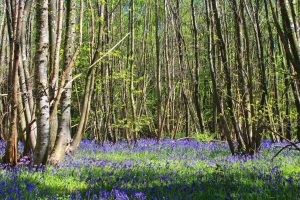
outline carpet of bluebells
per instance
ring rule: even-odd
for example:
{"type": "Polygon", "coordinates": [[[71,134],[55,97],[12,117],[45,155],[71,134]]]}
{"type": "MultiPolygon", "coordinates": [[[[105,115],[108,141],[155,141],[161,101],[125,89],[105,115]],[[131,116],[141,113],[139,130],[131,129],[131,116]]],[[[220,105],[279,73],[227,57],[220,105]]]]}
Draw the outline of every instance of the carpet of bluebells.
{"type": "MultiPolygon", "coordinates": [[[[227,144],[220,142],[213,142],[205,143],[188,140],[163,140],[159,144],[154,140],[141,140],[135,145],[122,142],[117,144],[107,143],[102,145],[88,140],[83,140],[75,156],[66,158],[65,162],[57,166],[49,166],[36,171],[29,165],[26,159],[22,160],[18,167],[10,168],[0,164],[0,199],[115,199],[119,200],[134,199],[238,199],[300,199],[300,157],[299,152],[287,149],[272,161],[271,160],[275,153],[285,144],[281,143],[272,144],[267,141],[263,142],[261,153],[253,157],[247,156],[231,156],[227,144]]],[[[4,152],[4,143],[0,141],[0,157],[4,152]]]]}

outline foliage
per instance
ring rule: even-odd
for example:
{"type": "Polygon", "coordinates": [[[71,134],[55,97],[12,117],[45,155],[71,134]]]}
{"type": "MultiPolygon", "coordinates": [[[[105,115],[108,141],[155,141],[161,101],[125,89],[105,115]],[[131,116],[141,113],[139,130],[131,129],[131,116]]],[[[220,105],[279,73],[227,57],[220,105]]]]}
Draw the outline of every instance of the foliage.
{"type": "Polygon", "coordinates": [[[192,137],[195,138],[196,141],[201,142],[211,142],[215,139],[217,135],[216,133],[205,132],[203,133],[196,133],[192,134],[192,137]]]}

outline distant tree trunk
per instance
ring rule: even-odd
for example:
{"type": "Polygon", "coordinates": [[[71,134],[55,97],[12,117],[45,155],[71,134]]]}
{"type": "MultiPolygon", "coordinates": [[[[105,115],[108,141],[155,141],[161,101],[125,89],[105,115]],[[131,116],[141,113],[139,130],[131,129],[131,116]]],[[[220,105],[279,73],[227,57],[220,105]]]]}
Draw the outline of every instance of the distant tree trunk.
{"type": "Polygon", "coordinates": [[[136,107],[134,93],[135,88],[134,83],[134,72],[135,48],[135,20],[134,22],[135,17],[134,12],[135,14],[135,4],[134,0],[130,0],[130,9],[128,23],[129,21],[129,30],[130,34],[128,50],[129,50],[128,55],[128,62],[130,74],[129,88],[130,100],[131,117],[132,125],[132,130],[131,128],[133,138],[136,143],[137,141],[137,134],[136,125],[137,121],[136,114],[136,107]]]}
{"type": "Polygon", "coordinates": [[[36,0],[36,26],[37,30],[36,35],[36,44],[35,67],[35,82],[36,92],[35,92],[37,104],[36,114],[37,120],[37,142],[34,154],[33,163],[37,165],[46,164],[48,156],[48,149],[50,134],[50,123],[49,119],[50,115],[49,100],[49,95],[48,88],[49,90],[47,70],[48,66],[49,44],[48,19],[48,0],[36,0]]]}
{"type": "Polygon", "coordinates": [[[284,76],[285,80],[285,101],[286,105],[284,122],[285,122],[285,137],[290,140],[292,139],[291,131],[291,127],[290,112],[290,104],[289,91],[290,85],[288,77],[286,75],[284,76]]]}
{"type": "Polygon", "coordinates": [[[162,137],[163,127],[161,127],[161,120],[162,122],[161,115],[161,106],[162,102],[161,93],[161,75],[160,56],[160,48],[159,28],[159,1],[157,0],[155,0],[155,32],[156,50],[156,84],[157,102],[157,127],[156,125],[157,133],[157,138],[159,141],[162,137]]]}
{"type": "Polygon", "coordinates": [[[271,8],[273,19],[277,30],[283,45],[286,55],[292,64],[295,71],[297,72],[295,77],[299,80],[300,80],[300,52],[296,35],[291,25],[291,21],[290,20],[288,11],[284,0],[279,0],[279,2],[281,13],[282,20],[284,24],[283,28],[282,26],[281,28],[278,17],[276,15],[274,6],[272,1],[270,0],[269,0],[269,4],[271,8]]]}
{"type": "Polygon", "coordinates": [[[240,94],[242,99],[243,115],[242,119],[244,124],[245,130],[240,134],[242,134],[242,138],[244,142],[246,145],[246,150],[249,154],[253,150],[250,145],[252,137],[252,131],[251,127],[252,127],[251,113],[250,106],[249,93],[247,89],[247,85],[245,73],[246,69],[244,67],[245,63],[244,62],[243,51],[244,53],[244,48],[242,35],[243,35],[241,26],[242,26],[243,21],[243,17],[241,17],[240,13],[245,11],[244,10],[244,3],[245,2],[241,1],[239,9],[238,4],[236,0],[232,0],[233,7],[234,13],[234,18],[236,48],[236,56],[238,71],[238,78],[240,94]]]}
{"type": "Polygon", "coordinates": [[[175,14],[176,34],[177,44],[178,54],[179,60],[180,74],[179,76],[181,85],[180,91],[180,96],[182,99],[184,104],[185,112],[185,136],[188,137],[190,128],[189,123],[189,117],[188,100],[187,95],[185,91],[185,69],[184,56],[183,41],[181,29],[181,25],[180,6],[180,1],[178,0],[176,0],[176,10],[174,14],[175,14]]]}
{"type": "MultiPolygon", "coordinates": [[[[274,95],[274,101],[275,105],[273,109],[273,113],[275,114],[275,119],[278,124],[278,129],[277,127],[273,127],[274,131],[277,132],[277,131],[282,135],[284,129],[281,115],[279,107],[279,99],[278,80],[278,75],[276,63],[275,40],[274,42],[271,24],[269,17],[269,11],[267,3],[267,0],[264,0],[265,12],[266,12],[267,26],[269,37],[269,46],[271,65],[273,69],[273,75],[274,95]]],[[[276,137],[277,139],[277,136],[273,136],[276,137]]]]}
{"type": "Polygon", "coordinates": [[[289,74],[285,74],[285,98],[287,102],[286,103],[286,111],[285,109],[286,114],[284,122],[285,122],[285,127],[286,135],[290,135],[291,127],[291,121],[289,113],[290,115],[290,110],[289,105],[290,107],[289,94],[289,87],[290,85],[292,89],[292,93],[294,97],[294,101],[296,109],[298,114],[296,124],[297,129],[296,132],[297,138],[299,142],[300,140],[300,94],[299,87],[297,83],[297,79],[293,76],[295,72],[293,65],[290,60],[291,58],[288,51],[283,47],[285,47],[283,41],[281,40],[282,41],[279,45],[279,53],[280,57],[286,57],[284,58],[286,59],[281,61],[283,70],[287,70],[288,72],[287,73],[289,74]]]}
{"type": "Polygon", "coordinates": [[[245,145],[241,135],[241,130],[235,116],[233,102],[232,87],[231,72],[230,67],[228,63],[227,57],[227,53],[225,43],[222,34],[221,24],[218,11],[216,0],[212,0],[212,9],[214,16],[215,19],[216,33],[218,37],[218,41],[217,41],[219,48],[221,56],[222,64],[224,68],[225,77],[226,83],[226,103],[228,107],[231,120],[237,140],[238,141],[240,150],[245,149],[245,145]]]}
{"type": "MultiPolygon", "coordinates": [[[[264,47],[262,41],[262,33],[259,19],[259,15],[261,10],[261,6],[260,1],[256,0],[255,11],[252,4],[253,3],[250,3],[252,10],[253,20],[254,24],[253,24],[255,32],[256,50],[257,57],[258,61],[258,67],[260,71],[260,88],[262,92],[260,100],[260,102],[258,110],[258,122],[257,129],[255,133],[255,150],[258,151],[260,147],[261,142],[263,133],[265,129],[266,124],[270,124],[270,120],[268,116],[267,105],[267,101],[268,89],[267,84],[266,67],[264,59],[264,47]]],[[[273,136],[274,135],[270,134],[271,139],[274,140],[273,136]]]]}
{"type": "Polygon", "coordinates": [[[171,60],[169,54],[170,54],[169,45],[170,47],[169,36],[169,15],[168,0],[164,0],[164,11],[165,15],[164,20],[164,63],[166,70],[166,85],[168,92],[171,95],[169,100],[170,101],[165,103],[169,105],[165,108],[168,109],[165,111],[167,116],[166,117],[166,128],[169,136],[173,135],[172,134],[172,118],[173,120],[172,113],[172,94],[172,87],[171,78],[172,74],[170,62],[171,60]]]}
{"type": "MultiPolygon", "coordinates": [[[[284,41],[284,37],[286,38],[288,45],[286,44],[285,47],[285,51],[288,52],[290,58],[288,58],[290,62],[291,62],[293,67],[290,67],[290,70],[297,72],[291,74],[295,75],[294,86],[292,85],[293,87],[295,99],[296,103],[296,107],[298,112],[297,121],[297,138],[300,142],[300,108],[300,104],[299,99],[300,93],[299,89],[300,85],[300,36],[299,19],[297,20],[294,6],[295,4],[291,1],[289,1],[279,0],[280,9],[281,13],[282,20],[284,33],[284,36],[281,37],[283,43],[284,41]],[[289,54],[288,46],[290,47],[290,52],[289,54]]],[[[299,17],[299,9],[298,11],[298,19],[299,17]]],[[[300,4],[298,1],[298,8],[300,4]]]]}
{"type": "Polygon", "coordinates": [[[213,21],[213,19],[211,15],[211,4],[210,0],[206,0],[206,12],[207,22],[207,26],[209,30],[208,43],[208,59],[210,67],[210,72],[211,72],[213,88],[215,95],[215,102],[218,109],[221,113],[220,114],[220,119],[221,123],[223,126],[225,134],[230,150],[232,154],[235,154],[235,150],[231,135],[225,115],[222,104],[219,98],[219,94],[217,86],[216,72],[212,56],[212,48],[214,40],[214,33],[212,27],[214,26],[213,21]]]}
{"type": "Polygon", "coordinates": [[[197,115],[201,132],[203,133],[205,128],[204,129],[204,124],[203,119],[201,106],[200,101],[201,103],[199,90],[200,74],[200,65],[199,52],[198,35],[198,31],[196,19],[195,12],[194,0],[191,0],[192,18],[193,27],[194,43],[194,53],[196,69],[195,70],[195,75],[194,94],[194,99],[196,110],[197,115]]]}
{"type": "Polygon", "coordinates": [[[69,149],[66,150],[70,152],[70,153],[74,153],[76,149],[77,149],[79,145],[84,131],[86,127],[86,125],[88,118],[92,93],[93,93],[95,78],[95,69],[94,67],[89,69],[86,79],[84,96],[82,105],[81,109],[81,113],[80,120],[78,125],[77,130],[74,136],[73,136],[71,144],[69,149]]]}
{"type": "MultiPolygon", "coordinates": [[[[284,92],[285,100],[285,115],[283,118],[283,132],[286,137],[286,138],[291,139],[292,133],[292,126],[290,114],[290,105],[291,107],[290,100],[290,87],[292,84],[292,92],[297,91],[294,84],[294,80],[287,74],[289,73],[285,73],[284,76],[284,82],[285,88],[284,92]]],[[[279,50],[278,52],[279,56],[287,59],[281,59],[281,63],[282,70],[284,70],[286,71],[291,69],[291,64],[283,52],[282,44],[279,42],[278,48],[279,50]]],[[[298,107],[299,109],[300,107],[300,103],[298,98],[297,100],[297,95],[295,95],[295,103],[298,113],[299,113],[298,107]]],[[[299,132],[299,122],[297,128],[299,132]]],[[[280,40],[278,36],[278,41],[280,41],[280,40]]],[[[298,92],[294,93],[295,94],[298,92]]]]}
{"type": "MultiPolygon", "coordinates": [[[[88,70],[86,77],[85,83],[84,96],[82,102],[81,109],[80,113],[81,113],[80,119],[78,124],[76,132],[72,138],[72,140],[70,146],[66,151],[72,153],[74,153],[76,149],[77,149],[79,145],[86,127],[89,115],[91,99],[92,99],[93,92],[95,83],[95,79],[96,67],[94,66],[100,56],[101,44],[101,40],[103,33],[103,24],[101,20],[99,20],[98,41],[98,43],[91,62],[91,65],[88,70]]],[[[101,10],[99,5],[98,8],[99,17],[102,16],[103,9],[102,8],[101,10]]]]}
{"type": "MultiPolygon", "coordinates": [[[[291,19],[293,19],[292,14],[287,5],[287,1],[283,0],[279,0],[279,2],[281,13],[282,20],[284,24],[283,28],[286,36],[288,40],[292,55],[293,55],[294,66],[295,70],[297,73],[298,80],[300,80],[300,51],[299,44],[300,38],[297,38],[297,35],[294,28],[297,27],[297,22],[296,24],[295,22],[296,26],[293,23],[291,19]]],[[[292,7],[292,11],[293,9],[293,5],[291,5],[292,7]]]]}

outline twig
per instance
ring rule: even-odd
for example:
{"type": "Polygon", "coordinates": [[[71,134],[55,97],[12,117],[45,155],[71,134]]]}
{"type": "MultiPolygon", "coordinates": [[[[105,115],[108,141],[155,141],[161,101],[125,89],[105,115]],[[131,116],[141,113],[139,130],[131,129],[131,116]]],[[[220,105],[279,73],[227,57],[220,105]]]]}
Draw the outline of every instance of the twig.
{"type": "MultiPolygon", "coordinates": [[[[288,145],[287,145],[283,147],[272,157],[271,161],[273,162],[276,157],[284,150],[289,147],[294,146],[294,144],[290,144],[288,145]]],[[[297,148],[293,149],[296,150],[300,151],[300,149],[296,144],[297,148]]]]}
{"type": "Polygon", "coordinates": [[[294,146],[296,150],[300,151],[300,147],[299,147],[296,145],[300,143],[299,142],[295,143],[290,140],[284,136],[272,130],[271,127],[267,126],[268,127],[268,131],[269,130],[273,133],[279,136],[285,140],[290,143],[290,146],[294,146]]]}
{"type": "Polygon", "coordinates": [[[185,140],[192,139],[196,140],[196,138],[192,137],[185,137],[177,139],[177,141],[185,140]]]}

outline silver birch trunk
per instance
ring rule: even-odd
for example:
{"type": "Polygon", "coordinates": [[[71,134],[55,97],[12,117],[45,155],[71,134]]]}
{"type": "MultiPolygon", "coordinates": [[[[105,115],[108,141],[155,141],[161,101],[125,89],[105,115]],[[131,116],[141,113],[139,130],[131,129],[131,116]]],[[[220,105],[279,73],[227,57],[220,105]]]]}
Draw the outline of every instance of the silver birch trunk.
{"type": "Polygon", "coordinates": [[[47,73],[48,63],[49,43],[48,20],[48,0],[36,0],[36,30],[37,28],[36,37],[36,44],[35,67],[35,86],[36,91],[35,93],[37,105],[36,111],[37,133],[37,142],[34,154],[33,163],[36,165],[46,164],[48,155],[48,149],[50,134],[50,126],[49,119],[50,115],[49,96],[49,92],[48,77],[47,73]]]}

